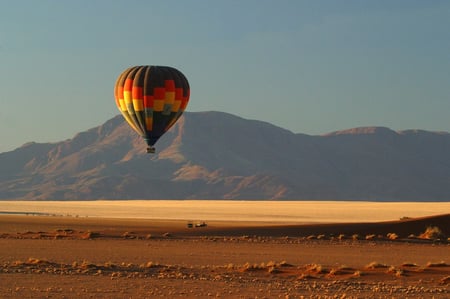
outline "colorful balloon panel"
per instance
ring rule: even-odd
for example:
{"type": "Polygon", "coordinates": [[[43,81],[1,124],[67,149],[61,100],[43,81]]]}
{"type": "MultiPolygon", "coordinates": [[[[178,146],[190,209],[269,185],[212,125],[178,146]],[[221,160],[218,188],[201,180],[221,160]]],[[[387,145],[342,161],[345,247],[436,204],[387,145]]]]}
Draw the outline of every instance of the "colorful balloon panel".
{"type": "Polygon", "coordinates": [[[189,83],[186,78],[181,72],[174,68],[165,66],[135,66],[127,69],[118,77],[115,86],[115,98],[117,107],[131,127],[144,138],[151,149],[159,138],[172,127],[184,111],[189,101],[190,93],[189,83]]]}

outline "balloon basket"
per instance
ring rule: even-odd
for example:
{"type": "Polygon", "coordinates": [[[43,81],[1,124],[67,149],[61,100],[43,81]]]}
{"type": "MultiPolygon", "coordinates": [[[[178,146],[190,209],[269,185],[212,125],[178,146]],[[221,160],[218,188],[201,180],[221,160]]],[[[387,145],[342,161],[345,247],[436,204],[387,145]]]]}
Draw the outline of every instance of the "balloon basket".
{"type": "Polygon", "coordinates": [[[147,147],[147,153],[155,153],[155,148],[153,147],[149,147],[151,146],[147,147]]]}

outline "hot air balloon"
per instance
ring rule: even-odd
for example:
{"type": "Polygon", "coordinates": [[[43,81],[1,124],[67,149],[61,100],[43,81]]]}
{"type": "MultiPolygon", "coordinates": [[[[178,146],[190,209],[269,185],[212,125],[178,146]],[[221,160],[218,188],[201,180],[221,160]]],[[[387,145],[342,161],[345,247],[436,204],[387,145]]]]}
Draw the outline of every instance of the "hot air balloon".
{"type": "Polygon", "coordinates": [[[190,95],[190,89],[189,84],[186,78],[181,72],[174,68],[166,66],[135,66],[127,69],[118,77],[115,86],[115,98],[117,106],[127,122],[137,133],[141,135],[148,145],[147,150],[148,153],[155,153],[154,145],[162,135],[170,129],[180,117],[184,111],[188,103],[190,95]]]}

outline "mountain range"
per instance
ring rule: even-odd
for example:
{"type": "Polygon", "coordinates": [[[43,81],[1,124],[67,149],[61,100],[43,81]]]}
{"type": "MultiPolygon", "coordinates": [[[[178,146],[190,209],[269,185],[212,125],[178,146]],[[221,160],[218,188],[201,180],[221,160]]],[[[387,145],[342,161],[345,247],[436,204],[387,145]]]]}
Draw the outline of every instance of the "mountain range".
{"type": "Polygon", "coordinates": [[[297,134],[266,122],[246,119],[222,112],[188,112],[157,142],[155,154],[146,154],[144,141],[131,129],[121,116],[117,116],[99,126],[77,134],[71,139],[54,143],[28,143],[12,151],[0,153],[0,200],[74,200],[121,199],[225,199],[248,200],[359,200],[382,201],[450,201],[450,134],[446,132],[432,132],[420,130],[395,131],[384,127],[362,127],[316,136],[297,134]]]}

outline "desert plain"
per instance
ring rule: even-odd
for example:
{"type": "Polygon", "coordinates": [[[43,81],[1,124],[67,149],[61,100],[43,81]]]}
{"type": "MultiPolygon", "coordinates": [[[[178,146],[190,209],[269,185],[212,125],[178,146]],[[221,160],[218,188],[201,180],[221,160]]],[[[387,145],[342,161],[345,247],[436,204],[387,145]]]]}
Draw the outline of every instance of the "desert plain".
{"type": "Polygon", "coordinates": [[[447,203],[420,206],[415,210],[408,210],[412,205],[400,206],[394,215],[392,206],[383,214],[383,205],[366,206],[362,203],[338,205],[342,211],[328,203],[319,204],[321,212],[308,210],[304,205],[300,212],[287,204],[286,210],[272,203],[256,205],[252,203],[237,203],[245,206],[225,211],[219,204],[215,208],[204,202],[187,202],[192,209],[181,211],[171,205],[154,215],[141,207],[130,213],[119,204],[115,215],[111,206],[108,213],[99,211],[101,203],[81,205],[89,210],[76,210],[74,206],[53,203],[30,205],[26,203],[0,202],[0,298],[281,298],[450,298],[450,216],[447,203]],[[330,217],[339,212],[341,217],[330,217]]]}

